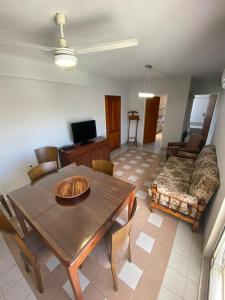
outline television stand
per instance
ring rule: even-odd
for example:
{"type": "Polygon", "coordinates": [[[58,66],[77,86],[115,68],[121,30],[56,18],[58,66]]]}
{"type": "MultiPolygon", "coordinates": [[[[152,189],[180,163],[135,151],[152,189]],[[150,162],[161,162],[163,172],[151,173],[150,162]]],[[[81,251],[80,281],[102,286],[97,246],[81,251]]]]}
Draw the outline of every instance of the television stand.
{"type": "Polygon", "coordinates": [[[76,164],[91,167],[92,163],[92,160],[97,159],[110,160],[110,153],[108,140],[105,138],[100,137],[91,140],[86,144],[81,144],[73,145],[75,146],[71,149],[66,150],[64,149],[60,149],[59,152],[60,162],[62,167],[75,162],[76,164]]]}

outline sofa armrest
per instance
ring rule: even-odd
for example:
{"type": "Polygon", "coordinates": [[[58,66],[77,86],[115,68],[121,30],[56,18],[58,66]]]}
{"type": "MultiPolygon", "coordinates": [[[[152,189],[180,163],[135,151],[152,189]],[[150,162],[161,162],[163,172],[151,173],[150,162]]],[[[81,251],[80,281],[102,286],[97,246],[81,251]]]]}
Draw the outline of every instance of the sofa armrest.
{"type": "Polygon", "coordinates": [[[197,154],[201,151],[199,149],[195,148],[182,147],[181,151],[193,153],[197,154]]]}
{"type": "Polygon", "coordinates": [[[168,148],[175,147],[183,147],[188,143],[184,142],[169,142],[168,144],[168,148]]]}
{"type": "Polygon", "coordinates": [[[198,154],[191,152],[187,152],[182,150],[180,151],[179,151],[177,155],[179,155],[177,156],[183,158],[196,159],[197,155],[198,154]]]}

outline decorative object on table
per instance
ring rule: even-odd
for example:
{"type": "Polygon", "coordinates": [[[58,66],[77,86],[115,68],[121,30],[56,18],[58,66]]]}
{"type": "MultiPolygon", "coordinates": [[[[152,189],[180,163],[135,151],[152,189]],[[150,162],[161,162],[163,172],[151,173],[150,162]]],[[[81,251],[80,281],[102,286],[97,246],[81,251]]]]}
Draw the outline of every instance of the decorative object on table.
{"type": "Polygon", "coordinates": [[[49,174],[57,171],[58,170],[57,163],[56,161],[48,161],[50,162],[45,162],[33,167],[27,173],[32,183],[33,183],[45,176],[49,174]]]}
{"type": "Polygon", "coordinates": [[[145,81],[144,91],[140,92],[138,92],[139,99],[140,98],[144,98],[144,99],[148,98],[152,98],[156,95],[150,91],[150,87],[151,75],[152,65],[146,64],[148,65],[145,65],[146,70],[145,81]]]}
{"type": "Polygon", "coordinates": [[[38,163],[39,164],[51,161],[56,161],[57,165],[57,167],[59,167],[58,158],[58,148],[53,146],[46,146],[48,147],[43,147],[36,149],[35,148],[35,153],[38,163]]]}
{"type": "Polygon", "coordinates": [[[87,178],[82,176],[73,176],[63,180],[56,184],[55,189],[54,187],[56,197],[61,199],[68,200],[72,200],[84,194],[90,187],[89,182],[87,178]]]}
{"type": "Polygon", "coordinates": [[[129,111],[128,114],[128,122],[129,120],[128,127],[128,135],[127,144],[132,143],[134,143],[137,147],[137,140],[138,124],[140,119],[139,115],[137,111],[129,111]],[[133,120],[135,123],[135,136],[130,136],[130,125],[133,120]]]}
{"type": "Polygon", "coordinates": [[[201,150],[205,144],[205,139],[200,135],[191,135],[188,140],[187,142],[172,142],[168,143],[166,157],[166,159],[171,156],[177,156],[181,157],[185,155],[185,153],[193,154],[193,158],[197,156],[197,155],[201,150]]]}
{"type": "Polygon", "coordinates": [[[113,175],[114,169],[114,164],[107,160],[92,160],[92,168],[97,171],[100,171],[111,176],[113,175]]]}

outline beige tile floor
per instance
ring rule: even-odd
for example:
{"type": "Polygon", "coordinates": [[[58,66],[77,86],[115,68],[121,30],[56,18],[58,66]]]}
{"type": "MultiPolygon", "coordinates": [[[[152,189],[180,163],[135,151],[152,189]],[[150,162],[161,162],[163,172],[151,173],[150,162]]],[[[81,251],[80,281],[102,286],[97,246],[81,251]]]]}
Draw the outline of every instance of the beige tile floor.
{"type": "MultiPolygon", "coordinates": [[[[128,263],[126,257],[118,262],[117,269],[119,292],[114,292],[112,278],[110,269],[104,269],[97,259],[89,256],[80,271],[81,286],[85,300],[140,299],[147,300],[188,299],[197,300],[201,263],[202,233],[193,234],[189,225],[159,211],[151,214],[148,207],[149,197],[146,191],[159,172],[164,163],[164,156],[137,148],[123,148],[119,154],[112,156],[116,166],[116,176],[122,180],[128,181],[136,186],[136,192],[138,200],[138,209],[134,219],[131,236],[132,242],[132,264],[128,263]]],[[[44,293],[40,294],[37,290],[32,274],[26,274],[16,246],[10,238],[0,236],[0,300],[29,299],[74,299],[67,276],[63,267],[56,258],[51,260],[42,270],[42,274],[44,286],[44,293]]],[[[127,210],[124,210],[117,221],[124,223],[127,219],[127,210]]]]}

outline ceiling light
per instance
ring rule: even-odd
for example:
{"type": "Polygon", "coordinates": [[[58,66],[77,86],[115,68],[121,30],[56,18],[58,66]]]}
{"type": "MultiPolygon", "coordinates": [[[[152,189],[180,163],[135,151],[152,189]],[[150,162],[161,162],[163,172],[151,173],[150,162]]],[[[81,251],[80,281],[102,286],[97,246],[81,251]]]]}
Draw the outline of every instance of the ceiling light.
{"type": "Polygon", "coordinates": [[[151,98],[155,96],[156,95],[152,93],[140,92],[139,91],[138,96],[141,98],[151,98]]]}
{"type": "Polygon", "coordinates": [[[66,48],[59,48],[55,50],[54,57],[54,61],[57,66],[64,68],[71,68],[77,65],[77,59],[75,55],[74,56],[74,51],[70,49],[66,48]]]}
{"type": "Polygon", "coordinates": [[[139,99],[140,98],[151,98],[155,96],[155,94],[151,93],[150,90],[150,80],[152,65],[145,65],[146,70],[145,83],[144,92],[138,92],[139,99]]]}

